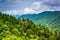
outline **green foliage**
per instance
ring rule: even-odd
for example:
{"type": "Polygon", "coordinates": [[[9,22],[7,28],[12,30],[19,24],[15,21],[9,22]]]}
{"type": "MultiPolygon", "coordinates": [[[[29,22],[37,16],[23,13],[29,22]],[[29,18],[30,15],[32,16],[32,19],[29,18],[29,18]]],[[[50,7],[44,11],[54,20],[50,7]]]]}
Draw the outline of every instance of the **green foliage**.
{"type": "Polygon", "coordinates": [[[44,27],[40,25],[35,25],[31,20],[27,19],[18,19],[12,16],[0,13],[0,40],[60,40],[60,34],[56,32],[53,32],[44,27]]]}

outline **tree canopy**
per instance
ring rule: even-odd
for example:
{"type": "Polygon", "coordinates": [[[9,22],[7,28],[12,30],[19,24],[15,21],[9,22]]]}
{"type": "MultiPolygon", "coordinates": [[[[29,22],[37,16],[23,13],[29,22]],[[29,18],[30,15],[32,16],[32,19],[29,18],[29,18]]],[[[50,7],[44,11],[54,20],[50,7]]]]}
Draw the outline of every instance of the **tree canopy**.
{"type": "Polygon", "coordinates": [[[0,12],[0,40],[60,40],[60,34],[56,32],[53,32],[43,26],[34,24],[31,20],[27,19],[25,19],[15,18],[15,17],[10,15],[4,14],[0,12]]]}

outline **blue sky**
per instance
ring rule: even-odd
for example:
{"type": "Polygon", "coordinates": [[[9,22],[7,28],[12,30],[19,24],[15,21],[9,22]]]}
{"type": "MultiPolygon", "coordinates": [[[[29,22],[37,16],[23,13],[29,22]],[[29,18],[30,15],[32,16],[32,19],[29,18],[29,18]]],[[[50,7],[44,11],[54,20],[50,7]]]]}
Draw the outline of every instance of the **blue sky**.
{"type": "Polygon", "coordinates": [[[13,15],[17,15],[28,14],[35,14],[45,11],[60,11],[60,0],[56,1],[58,0],[0,0],[0,12],[2,12],[13,15]]]}

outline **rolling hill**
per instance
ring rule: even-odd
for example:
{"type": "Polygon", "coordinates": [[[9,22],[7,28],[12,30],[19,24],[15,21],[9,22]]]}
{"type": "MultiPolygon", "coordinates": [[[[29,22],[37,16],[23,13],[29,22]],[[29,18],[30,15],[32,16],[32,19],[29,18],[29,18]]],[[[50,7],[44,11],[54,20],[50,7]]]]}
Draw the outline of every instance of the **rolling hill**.
{"type": "Polygon", "coordinates": [[[32,20],[35,24],[39,25],[42,25],[49,28],[50,29],[54,29],[54,31],[58,31],[60,28],[60,11],[46,11],[41,13],[35,14],[28,14],[17,17],[20,18],[29,19],[32,20]]]}

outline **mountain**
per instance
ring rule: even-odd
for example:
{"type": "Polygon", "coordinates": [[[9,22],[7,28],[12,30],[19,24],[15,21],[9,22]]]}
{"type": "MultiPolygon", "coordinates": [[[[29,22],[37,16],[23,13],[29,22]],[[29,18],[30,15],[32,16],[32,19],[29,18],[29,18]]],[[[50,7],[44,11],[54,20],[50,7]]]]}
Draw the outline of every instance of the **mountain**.
{"type": "Polygon", "coordinates": [[[60,34],[56,32],[53,32],[41,25],[35,25],[31,20],[27,19],[18,19],[13,16],[5,14],[0,13],[0,40],[60,40],[60,34]]]}
{"type": "Polygon", "coordinates": [[[60,28],[60,11],[46,11],[41,13],[35,14],[30,14],[19,16],[18,18],[30,19],[31,20],[36,24],[38,25],[42,25],[46,27],[47,27],[52,30],[53,29],[55,30],[53,31],[58,31],[60,28]]]}

